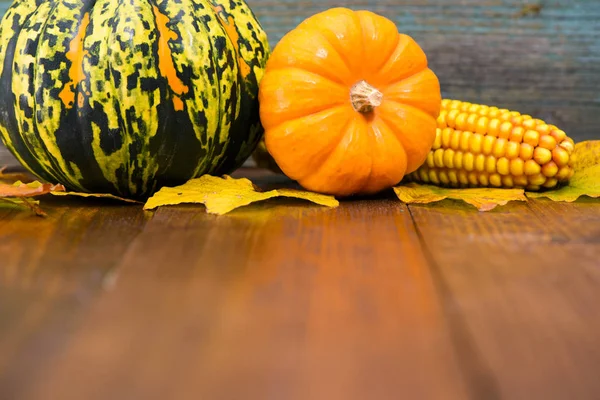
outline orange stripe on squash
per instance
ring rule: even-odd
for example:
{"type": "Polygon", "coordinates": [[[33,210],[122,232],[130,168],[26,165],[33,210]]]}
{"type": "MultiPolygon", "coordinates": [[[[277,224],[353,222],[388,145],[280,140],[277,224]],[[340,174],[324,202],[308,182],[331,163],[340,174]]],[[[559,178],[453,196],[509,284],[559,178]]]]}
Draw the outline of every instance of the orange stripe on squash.
{"type": "Polygon", "coordinates": [[[166,15],[162,14],[156,6],[153,6],[153,11],[155,16],[157,28],[159,32],[158,48],[159,68],[161,75],[166,78],[169,86],[175,94],[173,98],[174,109],[181,112],[184,108],[184,103],[181,98],[182,95],[188,93],[189,89],[177,75],[177,73],[168,43],[169,41],[178,39],[177,33],[168,28],[167,24],[170,20],[166,15]]]}
{"type": "Polygon", "coordinates": [[[211,7],[212,7],[221,23],[221,26],[224,28],[234,47],[237,55],[241,76],[245,79],[250,74],[251,68],[245,60],[241,57],[239,47],[239,34],[235,26],[235,22],[232,16],[228,15],[225,11],[222,5],[214,5],[211,1],[211,7]],[[222,17],[225,16],[225,19],[222,17]]]}
{"type": "MultiPolygon", "coordinates": [[[[77,34],[70,43],[66,58],[71,62],[71,66],[69,70],[69,81],[58,95],[66,108],[72,108],[75,101],[75,88],[85,77],[83,69],[83,59],[87,52],[83,50],[84,44],[85,33],[90,22],[90,18],[89,13],[85,13],[83,17],[77,34]]],[[[83,101],[79,101],[82,106],[83,101]]]]}

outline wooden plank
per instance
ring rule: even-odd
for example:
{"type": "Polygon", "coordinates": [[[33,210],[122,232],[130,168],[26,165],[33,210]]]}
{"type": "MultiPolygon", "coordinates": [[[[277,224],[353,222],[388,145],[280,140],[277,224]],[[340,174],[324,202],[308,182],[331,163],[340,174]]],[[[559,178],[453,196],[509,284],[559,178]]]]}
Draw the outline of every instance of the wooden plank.
{"type": "Polygon", "coordinates": [[[18,398],[15,392],[22,389],[15,384],[29,382],[45,367],[52,368],[47,364],[54,354],[61,351],[69,332],[77,324],[77,319],[98,293],[111,287],[111,270],[121,259],[129,244],[141,230],[145,222],[145,214],[137,207],[116,205],[105,202],[66,200],[44,199],[44,208],[48,213],[48,218],[38,218],[27,211],[15,210],[0,206],[0,398],[18,398]]]}
{"type": "Polygon", "coordinates": [[[274,399],[338,398],[343,399],[387,398],[398,397],[460,399],[468,397],[463,371],[454,350],[451,337],[407,208],[395,200],[345,202],[339,209],[327,210],[304,205],[281,205],[276,201],[252,206],[221,217],[210,216],[197,207],[176,207],[160,209],[121,262],[116,286],[87,310],[80,327],[73,332],[70,342],[32,382],[26,375],[15,377],[15,399],[42,399],[48,392],[61,399],[145,398],[274,399]]]}
{"type": "Polygon", "coordinates": [[[436,281],[444,297],[448,313],[455,313],[466,325],[465,337],[471,337],[470,343],[481,352],[484,362],[493,372],[499,393],[504,398],[584,399],[597,397],[600,389],[597,373],[600,367],[600,295],[598,291],[600,244],[600,203],[591,201],[568,205],[534,201],[532,206],[525,204],[513,204],[488,213],[481,213],[455,202],[446,201],[436,206],[411,206],[410,210],[434,267],[436,281]]]}

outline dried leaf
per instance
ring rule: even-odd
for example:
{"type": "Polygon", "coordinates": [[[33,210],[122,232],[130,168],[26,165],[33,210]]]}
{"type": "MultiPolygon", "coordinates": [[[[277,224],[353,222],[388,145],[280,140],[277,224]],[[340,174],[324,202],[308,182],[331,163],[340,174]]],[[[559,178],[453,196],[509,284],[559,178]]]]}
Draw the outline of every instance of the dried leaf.
{"type": "Polygon", "coordinates": [[[29,183],[25,183],[18,181],[13,184],[0,183],[0,198],[12,197],[17,198],[32,197],[44,195],[53,192],[65,191],[64,185],[55,185],[36,181],[29,183]]]}
{"type": "Polygon", "coordinates": [[[197,179],[193,179],[178,187],[164,187],[148,200],[144,207],[147,211],[162,206],[189,203],[201,203],[205,205],[208,213],[222,215],[242,206],[276,197],[288,197],[307,200],[317,204],[329,207],[336,207],[340,204],[334,197],[320,194],[291,189],[281,189],[261,192],[255,188],[251,181],[245,178],[236,179],[229,176],[223,178],[205,175],[197,179]]]}
{"type": "Polygon", "coordinates": [[[523,190],[519,189],[476,188],[458,189],[445,188],[429,185],[423,185],[415,183],[409,183],[394,188],[395,193],[402,202],[409,204],[426,204],[436,202],[447,199],[461,200],[476,207],[480,211],[489,211],[500,205],[505,205],[511,201],[527,201],[523,190]]]}
{"type": "Polygon", "coordinates": [[[32,200],[31,198],[22,197],[24,198],[0,198],[0,202],[10,204],[14,206],[25,207],[29,208],[30,210],[38,216],[44,217],[48,215],[40,208],[39,204],[40,202],[36,200],[32,200]]]}
{"type": "Polygon", "coordinates": [[[115,200],[123,202],[138,204],[143,204],[140,202],[135,200],[129,199],[124,198],[110,194],[85,193],[73,192],[60,192],[62,191],[54,192],[54,191],[50,194],[57,196],[72,196],[88,198],[102,198],[115,200]]]}
{"type": "Polygon", "coordinates": [[[537,198],[546,197],[554,201],[575,202],[579,197],[586,196],[596,198],[600,197],[600,140],[579,142],[577,143],[573,151],[574,161],[573,166],[574,174],[567,185],[554,190],[543,192],[528,192],[527,196],[531,198],[537,198]]]}

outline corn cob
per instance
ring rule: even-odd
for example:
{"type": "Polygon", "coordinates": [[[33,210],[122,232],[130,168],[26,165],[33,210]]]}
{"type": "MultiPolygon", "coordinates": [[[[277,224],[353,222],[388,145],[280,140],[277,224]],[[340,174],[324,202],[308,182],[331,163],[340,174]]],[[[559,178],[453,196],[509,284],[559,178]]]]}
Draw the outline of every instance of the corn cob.
{"type": "Polygon", "coordinates": [[[448,187],[478,187],[523,188],[529,191],[536,191],[553,188],[568,181],[574,175],[572,169],[574,142],[562,130],[539,119],[514,111],[449,99],[443,99],[435,141],[424,164],[418,169],[407,176],[406,180],[448,187]]]}

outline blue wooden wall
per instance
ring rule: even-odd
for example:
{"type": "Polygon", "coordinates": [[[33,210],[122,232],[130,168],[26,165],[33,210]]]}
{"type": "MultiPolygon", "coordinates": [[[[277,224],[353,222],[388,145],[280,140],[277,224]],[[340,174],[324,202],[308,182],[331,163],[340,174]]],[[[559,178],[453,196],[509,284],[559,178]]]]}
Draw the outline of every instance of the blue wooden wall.
{"type": "MultiPolygon", "coordinates": [[[[576,139],[600,138],[600,22],[600,1],[596,0],[350,0],[344,1],[322,0],[247,0],[263,24],[273,46],[287,31],[312,14],[333,6],[345,6],[355,9],[370,9],[395,21],[400,31],[411,35],[420,43],[427,53],[432,67],[441,79],[444,96],[507,107],[545,119],[560,126],[576,139]]],[[[0,13],[4,12],[10,2],[0,0],[0,13]]]]}

